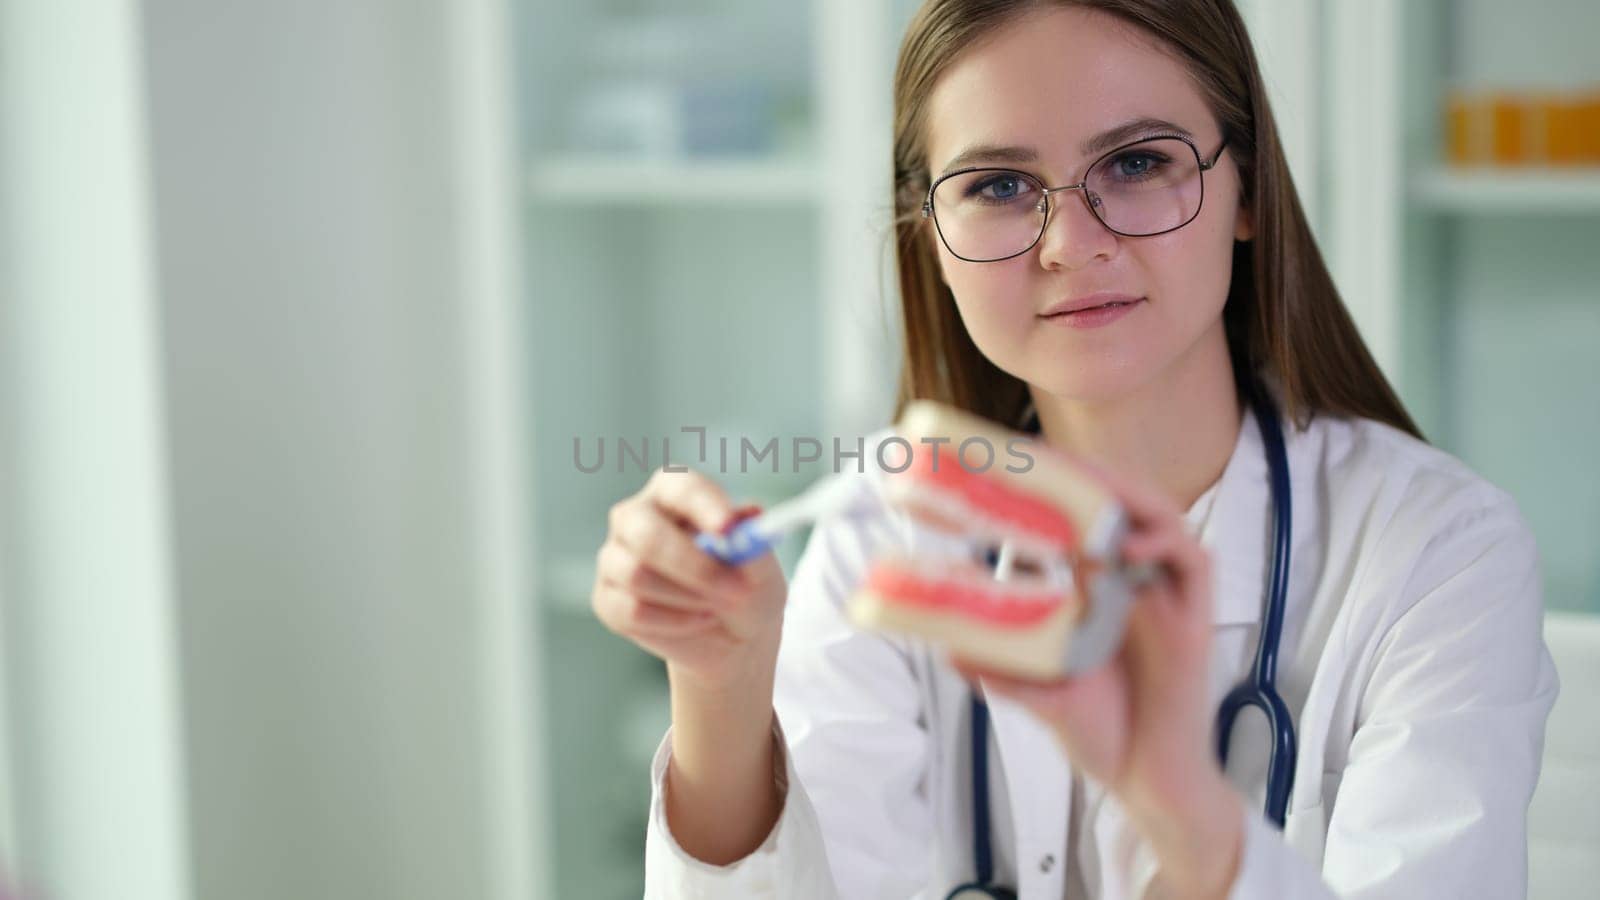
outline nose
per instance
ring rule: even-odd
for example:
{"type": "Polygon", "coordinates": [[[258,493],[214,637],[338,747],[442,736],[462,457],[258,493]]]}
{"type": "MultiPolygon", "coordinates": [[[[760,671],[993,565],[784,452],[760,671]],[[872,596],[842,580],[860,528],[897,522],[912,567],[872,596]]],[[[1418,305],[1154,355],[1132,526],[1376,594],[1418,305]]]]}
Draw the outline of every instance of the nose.
{"type": "Polygon", "coordinates": [[[1090,209],[1086,189],[1080,189],[1052,194],[1046,199],[1049,204],[1047,223],[1039,244],[1039,263],[1046,269],[1063,268],[1076,271],[1097,258],[1110,259],[1117,249],[1117,236],[1103,225],[1090,209]]]}

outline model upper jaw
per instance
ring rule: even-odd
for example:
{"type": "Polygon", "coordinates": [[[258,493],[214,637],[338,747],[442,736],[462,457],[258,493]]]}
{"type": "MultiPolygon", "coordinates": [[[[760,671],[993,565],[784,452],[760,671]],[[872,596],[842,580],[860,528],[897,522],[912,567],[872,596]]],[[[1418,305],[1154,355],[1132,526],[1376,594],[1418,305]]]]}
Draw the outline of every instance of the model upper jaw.
{"type": "MultiPolygon", "coordinates": [[[[998,518],[1033,534],[1018,535],[1025,541],[1043,539],[1054,553],[1063,549],[1093,557],[1105,557],[1114,552],[1121,516],[1119,503],[1100,482],[1031,436],[1009,431],[975,415],[939,403],[921,400],[910,402],[894,428],[912,448],[912,462],[904,472],[888,476],[887,490],[907,499],[915,513],[917,505],[938,506],[942,501],[936,497],[921,501],[911,496],[925,490],[962,493],[984,518],[971,523],[974,528],[993,528],[998,518]]],[[[1001,540],[1011,535],[995,533],[1001,540]]]]}

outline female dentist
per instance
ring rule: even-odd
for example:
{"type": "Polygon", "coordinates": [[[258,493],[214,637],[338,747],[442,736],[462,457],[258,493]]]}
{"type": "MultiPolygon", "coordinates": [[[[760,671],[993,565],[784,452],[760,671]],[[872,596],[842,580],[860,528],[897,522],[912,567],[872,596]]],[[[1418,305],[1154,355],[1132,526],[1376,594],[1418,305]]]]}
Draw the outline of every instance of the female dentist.
{"type": "Polygon", "coordinates": [[[953,553],[948,539],[884,503],[880,471],[854,472],[855,514],[818,525],[788,585],[771,554],[737,568],[716,562],[693,545],[696,531],[719,531],[739,512],[708,477],[663,471],[612,509],[591,602],[606,626],[667,661],[673,723],[657,754],[646,847],[647,898],[1121,897],[1518,897],[1526,892],[1526,815],[1557,683],[1542,637],[1540,568],[1529,529],[1509,496],[1424,441],[1367,352],[1332,283],[1296,198],[1247,32],[1230,0],[929,0],[904,38],[895,85],[896,235],[905,342],[899,402],[931,397],[1040,434],[1046,443],[1095,464],[1133,516],[1126,555],[1167,573],[1137,596],[1120,651],[1100,669],[1054,683],[1024,683],[952,661],[918,643],[852,629],[840,610],[878,552],[953,553]],[[1236,684],[1263,680],[1257,651],[1267,646],[1285,723],[1244,711],[1218,763],[1217,709],[1236,684]],[[1267,783],[1275,747],[1288,792],[1274,813],[1267,783]],[[1283,601],[1281,622],[1262,615],[1271,595],[1283,601]]]}

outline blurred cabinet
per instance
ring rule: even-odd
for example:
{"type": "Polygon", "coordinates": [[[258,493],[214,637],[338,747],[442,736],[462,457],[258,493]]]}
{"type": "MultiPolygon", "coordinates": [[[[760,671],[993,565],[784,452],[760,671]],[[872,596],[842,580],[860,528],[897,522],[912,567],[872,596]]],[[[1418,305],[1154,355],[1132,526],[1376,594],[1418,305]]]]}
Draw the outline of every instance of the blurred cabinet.
{"type": "MultiPolygon", "coordinates": [[[[716,454],[697,464],[687,427],[704,427],[709,443],[859,436],[886,421],[898,359],[889,221],[891,81],[898,41],[916,4],[910,0],[826,0],[750,5],[733,0],[517,0],[518,98],[525,169],[524,229],[532,395],[536,597],[545,644],[538,684],[545,685],[556,883],[562,896],[633,897],[640,891],[648,761],[668,721],[662,666],[602,629],[586,606],[609,505],[639,489],[670,438],[674,459],[716,473],[716,454]],[[654,455],[618,468],[618,438],[654,455]],[[579,470],[578,455],[589,465],[604,441],[606,464],[592,475],[579,470]]],[[[1600,33],[1600,8],[1583,0],[1550,0],[1510,7],[1487,0],[1241,0],[1263,61],[1299,189],[1346,299],[1371,345],[1431,440],[1515,494],[1540,539],[1551,606],[1600,609],[1600,483],[1589,463],[1600,454],[1600,298],[1600,174],[1585,170],[1460,172],[1444,166],[1443,102],[1451,89],[1600,85],[1600,63],[1582,37],[1600,33]]],[[[777,473],[764,464],[715,474],[735,497],[771,502],[804,487],[818,470],[793,471],[786,448],[777,473]]],[[[791,567],[802,540],[793,539],[782,556],[791,567]]]]}
{"type": "Polygon", "coordinates": [[[1336,278],[1386,369],[1430,440],[1513,494],[1536,532],[1543,561],[1547,604],[1553,608],[1600,611],[1600,481],[1593,464],[1600,449],[1600,252],[1600,168],[1589,166],[1458,167],[1448,163],[1446,109],[1452,92],[1578,93],[1600,89],[1600,57],[1593,52],[1593,35],[1600,34],[1600,7],[1586,0],[1546,0],[1513,6],[1488,0],[1345,0],[1321,3],[1322,30],[1310,51],[1322,59],[1323,238],[1336,278]]]}
{"type": "MultiPolygon", "coordinates": [[[[736,497],[771,503],[802,488],[821,471],[814,463],[793,471],[792,437],[850,440],[887,421],[898,361],[889,222],[891,76],[898,39],[915,4],[845,0],[757,5],[726,0],[608,0],[582,4],[519,0],[516,7],[521,148],[526,162],[524,224],[532,404],[536,597],[543,637],[545,699],[555,881],[561,896],[638,897],[641,887],[649,760],[669,721],[662,664],[601,628],[588,608],[594,563],[611,504],[640,489],[670,440],[672,461],[710,472],[736,497]],[[779,471],[767,460],[739,472],[738,445],[745,437],[758,447],[779,440],[779,471]],[[704,427],[709,454],[697,462],[698,437],[681,429],[704,427]],[[620,460],[618,439],[649,455],[620,460]],[[730,442],[729,469],[720,472],[718,444],[730,442]],[[602,442],[607,457],[599,472],[582,472],[594,463],[602,442]]],[[[780,555],[791,568],[802,542],[793,538],[780,555]]]]}
{"type": "MultiPolygon", "coordinates": [[[[1543,557],[1547,604],[1554,608],[1600,611],[1600,481],[1589,462],[1600,454],[1600,357],[1592,349],[1600,340],[1600,171],[1592,165],[1454,166],[1450,162],[1447,108],[1452,96],[1596,97],[1600,91],[1600,56],[1593,52],[1593,35],[1600,32],[1600,6],[1586,0],[1546,0],[1509,6],[1492,0],[1237,0],[1251,29],[1298,190],[1345,301],[1366,339],[1429,439],[1514,495],[1536,533],[1543,557]]],[[[1587,142],[1600,139],[1589,119],[1587,142]]]]}

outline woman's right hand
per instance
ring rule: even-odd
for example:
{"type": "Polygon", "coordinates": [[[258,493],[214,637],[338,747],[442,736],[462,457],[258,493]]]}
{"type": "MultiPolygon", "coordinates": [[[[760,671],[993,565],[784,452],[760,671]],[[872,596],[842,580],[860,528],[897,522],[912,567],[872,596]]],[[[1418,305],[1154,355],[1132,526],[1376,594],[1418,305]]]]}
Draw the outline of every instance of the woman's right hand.
{"type": "Polygon", "coordinates": [[[673,681],[689,680],[702,689],[721,690],[770,671],[775,664],[787,587],[781,568],[771,552],[736,567],[717,561],[693,543],[697,531],[720,533],[731,521],[752,511],[750,507],[735,509],[720,486],[699,472],[658,469],[639,492],[616,503],[610,510],[607,538],[598,552],[592,606],[599,619],[611,630],[665,661],[673,681]]]}
{"type": "Polygon", "coordinates": [[[611,507],[608,538],[599,551],[592,605],[603,624],[667,663],[672,702],[672,753],[665,780],[665,810],[670,833],[690,856],[713,865],[727,865],[751,853],[772,829],[783,805],[773,777],[777,760],[773,726],[773,682],[787,588],[782,572],[771,552],[734,568],[711,557],[692,542],[697,531],[719,532],[749,509],[734,509],[721,488],[698,472],[657,470],[642,490],[611,507]]]}

